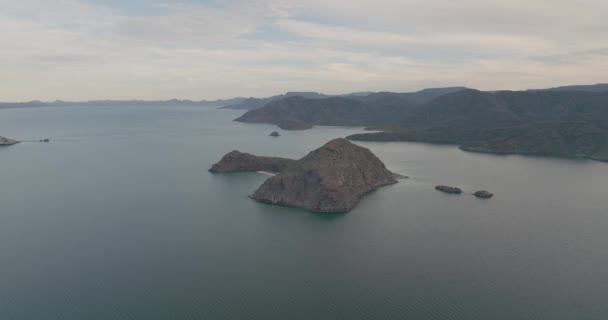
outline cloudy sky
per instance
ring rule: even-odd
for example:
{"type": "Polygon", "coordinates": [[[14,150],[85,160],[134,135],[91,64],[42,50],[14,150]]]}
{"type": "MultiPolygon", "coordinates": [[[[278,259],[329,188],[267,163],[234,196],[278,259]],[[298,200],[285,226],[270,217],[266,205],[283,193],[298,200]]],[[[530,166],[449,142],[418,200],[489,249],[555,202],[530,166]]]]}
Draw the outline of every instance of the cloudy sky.
{"type": "Polygon", "coordinates": [[[428,87],[462,85],[482,89],[519,89],[608,82],[608,0],[223,0],[157,1],[151,0],[0,0],[0,101],[119,99],[212,99],[239,96],[266,96],[289,91],[318,91],[326,93],[344,93],[358,91],[410,91],[428,87]]]}

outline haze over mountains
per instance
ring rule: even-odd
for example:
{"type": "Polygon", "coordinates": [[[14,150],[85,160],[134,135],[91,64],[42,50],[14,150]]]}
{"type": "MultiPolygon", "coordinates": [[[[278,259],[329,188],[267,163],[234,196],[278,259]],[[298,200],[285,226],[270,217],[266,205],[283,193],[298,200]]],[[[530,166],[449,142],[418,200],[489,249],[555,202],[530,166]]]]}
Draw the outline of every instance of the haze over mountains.
{"type": "Polygon", "coordinates": [[[85,106],[89,105],[102,106],[111,106],[115,105],[124,106],[161,106],[165,105],[170,106],[219,106],[237,104],[245,100],[245,98],[240,98],[236,98],[215,100],[211,101],[204,100],[200,101],[184,100],[175,99],[154,101],[144,100],[104,100],[82,101],[61,101],[61,100],[50,102],[37,101],[21,102],[0,102],[0,108],[38,107],[59,106],[85,106]]]}
{"type": "MultiPolygon", "coordinates": [[[[321,99],[331,97],[347,97],[369,103],[382,104],[401,104],[404,100],[410,103],[418,103],[425,102],[443,94],[465,89],[467,87],[449,87],[445,88],[434,88],[426,89],[416,92],[405,93],[383,92],[357,92],[340,95],[331,95],[314,92],[301,92],[295,91],[269,97],[258,98],[254,97],[245,98],[241,97],[213,100],[183,100],[179,99],[161,100],[101,100],[79,101],[67,101],[59,100],[50,102],[35,100],[24,102],[0,102],[0,108],[36,107],[55,106],[118,105],[134,105],[149,106],[153,105],[212,106],[216,106],[230,109],[251,110],[260,108],[271,102],[294,96],[298,96],[311,99],[321,99]]],[[[546,90],[555,91],[592,91],[596,92],[608,90],[608,84],[596,84],[594,85],[581,85],[567,86],[544,89],[530,89],[530,91],[542,91],[546,90]]]]}
{"type": "Polygon", "coordinates": [[[604,83],[606,84],[586,85],[579,85],[563,86],[545,89],[538,89],[536,90],[557,91],[578,91],[595,92],[608,91],[608,84],[604,83]]]}
{"type": "Polygon", "coordinates": [[[270,97],[264,98],[248,98],[234,104],[227,104],[223,107],[229,109],[250,110],[260,108],[273,101],[279,100],[290,97],[297,96],[310,99],[319,99],[331,97],[332,96],[314,92],[287,92],[286,94],[278,95],[270,97]]]}
{"type": "MultiPolygon", "coordinates": [[[[380,99],[392,100],[392,102],[402,102],[403,99],[419,100],[427,97],[433,97],[437,94],[437,90],[452,90],[449,88],[444,89],[427,89],[423,90],[418,93],[395,93],[383,92],[379,93],[367,92],[350,93],[342,95],[330,95],[314,92],[289,92],[282,94],[269,97],[257,98],[252,97],[248,98],[239,97],[227,99],[213,100],[203,100],[199,101],[174,99],[154,101],[146,100],[101,100],[74,102],[68,101],[61,101],[45,102],[41,101],[17,102],[0,102],[0,108],[33,107],[55,106],[110,105],[121,105],[130,106],[137,105],[146,106],[157,105],[206,106],[218,106],[228,109],[247,110],[251,110],[263,107],[268,103],[286,98],[297,96],[310,99],[320,99],[339,96],[344,97],[348,97],[364,101],[372,101],[380,99]]],[[[464,89],[464,87],[457,87],[456,89],[464,89]]]]}

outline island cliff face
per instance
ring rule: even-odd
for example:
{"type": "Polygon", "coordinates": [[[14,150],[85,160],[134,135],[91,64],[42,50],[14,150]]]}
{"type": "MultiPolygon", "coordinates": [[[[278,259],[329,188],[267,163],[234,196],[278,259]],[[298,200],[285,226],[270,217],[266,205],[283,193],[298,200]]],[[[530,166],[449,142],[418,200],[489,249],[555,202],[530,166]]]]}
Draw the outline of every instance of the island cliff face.
{"type": "MultiPolygon", "coordinates": [[[[355,145],[345,139],[336,139],[329,142],[320,148],[313,151],[303,158],[283,166],[276,176],[269,178],[251,195],[252,199],[262,202],[278,205],[303,208],[309,211],[325,213],[336,212],[348,212],[357,206],[362,196],[383,186],[397,183],[397,175],[388,170],[382,162],[368,149],[355,145]]],[[[229,154],[212,168],[211,172],[229,172],[216,170],[220,168],[236,167],[240,171],[244,168],[251,167],[248,163],[235,165],[235,158],[229,154]]],[[[274,158],[256,157],[256,160],[246,159],[258,164],[274,158]]],[[[254,170],[260,168],[256,164],[254,170]]]]}
{"type": "Polygon", "coordinates": [[[0,136],[0,146],[5,146],[12,145],[20,143],[20,141],[10,139],[3,137],[0,136]]]}

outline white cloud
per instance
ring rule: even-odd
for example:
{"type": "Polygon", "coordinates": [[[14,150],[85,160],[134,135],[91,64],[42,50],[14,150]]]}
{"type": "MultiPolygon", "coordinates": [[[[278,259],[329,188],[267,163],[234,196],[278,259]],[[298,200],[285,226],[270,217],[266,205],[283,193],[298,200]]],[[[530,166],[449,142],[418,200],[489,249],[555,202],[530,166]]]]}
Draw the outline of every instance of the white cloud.
{"type": "Polygon", "coordinates": [[[405,46],[419,46],[432,48],[473,48],[487,50],[500,50],[512,52],[520,52],[524,50],[528,52],[544,52],[557,46],[541,38],[524,35],[518,36],[506,34],[466,33],[411,34],[357,30],[351,27],[331,26],[293,20],[280,20],[277,25],[291,32],[307,38],[327,41],[333,43],[345,43],[362,47],[384,49],[397,48],[405,46]]]}
{"type": "Polygon", "coordinates": [[[78,0],[39,1],[35,0],[8,1],[0,0],[0,82],[0,100],[61,99],[165,99],[170,98],[209,99],[241,95],[252,96],[269,95],[291,90],[313,90],[331,93],[368,90],[413,90],[430,86],[465,85],[482,89],[542,87],[563,84],[605,82],[608,71],[608,18],[607,1],[519,0],[426,0],[262,0],[253,2],[241,0],[218,2],[213,6],[174,4],[165,5],[161,13],[143,15],[128,15],[119,10],[78,0]]]}

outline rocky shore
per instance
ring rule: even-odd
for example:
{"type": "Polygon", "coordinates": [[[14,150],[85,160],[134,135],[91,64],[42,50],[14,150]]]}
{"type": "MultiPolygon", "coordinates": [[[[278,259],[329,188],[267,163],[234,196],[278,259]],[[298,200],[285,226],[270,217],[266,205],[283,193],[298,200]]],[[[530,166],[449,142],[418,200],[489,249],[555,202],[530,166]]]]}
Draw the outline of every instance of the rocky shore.
{"type": "Polygon", "coordinates": [[[259,157],[234,151],[225,156],[220,162],[214,165],[210,171],[215,173],[237,171],[266,171],[279,173],[264,182],[250,197],[256,201],[278,205],[302,208],[314,212],[328,213],[333,212],[348,212],[357,206],[364,195],[381,187],[396,183],[399,176],[388,170],[382,162],[370,150],[356,145],[345,139],[335,139],[299,160],[292,160],[280,158],[259,157]]]}
{"type": "Polygon", "coordinates": [[[4,137],[0,137],[0,146],[5,146],[14,145],[20,143],[20,141],[9,139],[4,137]]]}

